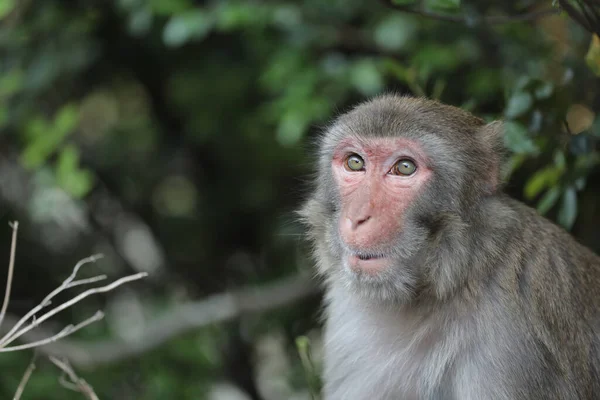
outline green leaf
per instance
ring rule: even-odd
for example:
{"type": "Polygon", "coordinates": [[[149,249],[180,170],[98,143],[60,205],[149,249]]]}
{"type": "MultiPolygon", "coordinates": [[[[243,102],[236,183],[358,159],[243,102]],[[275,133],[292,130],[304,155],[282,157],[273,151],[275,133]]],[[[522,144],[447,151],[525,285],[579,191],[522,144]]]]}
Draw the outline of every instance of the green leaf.
{"type": "Polygon", "coordinates": [[[152,10],[154,14],[166,16],[184,12],[192,7],[191,0],[150,0],[149,3],[152,10]]]}
{"type": "Polygon", "coordinates": [[[555,186],[549,189],[539,201],[537,204],[537,210],[541,215],[545,215],[557,202],[560,196],[560,188],[555,186]]]}
{"type": "Polygon", "coordinates": [[[428,8],[434,9],[449,10],[454,10],[459,8],[462,1],[458,0],[428,0],[426,3],[428,8]]]}
{"type": "Polygon", "coordinates": [[[392,14],[379,23],[374,31],[374,39],[377,46],[383,49],[391,51],[396,51],[406,47],[410,40],[414,38],[414,34],[418,27],[417,23],[413,17],[401,14],[392,14]]]}
{"type": "Polygon", "coordinates": [[[557,150],[554,154],[554,155],[553,159],[556,166],[558,168],[563,172],[566,168],[567,163],[565,155],[563,151],[557,150]]]}
{"type": "Polygon", "coordinates": [[[299,141],[300,141],[307,129],[309,122],[304,114],[293,110],[288,112],[281,118],[277,132],[277,139],[280,144],[286,147],[290,147],[294,145],[299,141]]]}
{"type": "Polygon", "coordinates": [[[562,175],[560,170],[554,166],[549,166],[545,168],[537,171],[530,177],[525,186],[524,190],[524,194],[527,199],[531,199],[535,197],[544,189],[552,186],[556,184],[562,175]]]}
{"type": "Polygon", "coordinates": [[[0,98],[8,97],[18,92],[22,88],[24,81],[24,75],[23,71],[19,70],[13,70],[0,77],[0,98]]]}
{"type": "Polygon", "coordinates": [[[311,354],[310,341],[308,337],[304,336],[296,337],[296,344],[298,352],[304,371],[306,377],[309,390],[313,399],[320,398],[319,394],[321,385],[320,377],[314,365],[311,354]]]}
{"type": "Polygon", "coordinates": [[[177,47],[182,45],[192,39],[202,39],[209,33],[213,26],[213,18],[206,12],[202,10],[194,10],[181,15],[173,16],[166,25],[163,31],[163,42],[170,47],[177,47]]]}
{"type": "Polygon", "coordinates": [[[597,34],[593,34],[588,51],[585,57],[585,60],[588,66],[592,71],[595,75],[600,76],[600,38],[597,34]]]}
{"type": "Polygon", "coordinates": [[[551,82],[545,82],[535,88],[534,94],[536,98],[536,99],[541,100],[549,98],[553,93],[554,91],[554,84],[551,82]]]}
{"type": "Polygon", "coordinates": [[[568,187],[563,194],[561,208],[558,215],[558,223],[566,229],[569,230],[571,229],[576,219],[577,213],[577,197],[576,192],[574,187],[568,187]]]}
{"type": "Polygon", "coordinates": [[[384,85],[381,74],[375,62],[370,59],[364,59],[357,62],[352,66],[350,79],[352,84],[358,91],[367,96],[376,94],[382,90],[384,85]]]}
{"type": "Polygon", "coordinates": [[[61,152],[58,158],[55,170],[57,183],[60,187],[75,198],[80,198],[87,194],[92,189],[94,177],[89,171],[79,169],[79,150],[74,146],[68,144],[61,152]]]}
{"type": "Polygon", "coordinates": [[[64,137],[73,130],[76,126],[78,122],[79,118],[79,112],[77,107],[73,104],[69,104],[62,107],[59,111],[55,117],[54,122],[54,128],[57,135],[64,137]]]}
{"type": "Polygon", "coordinates": [[[418,1],[416,0],[391,0],[391,4],[403,6],[415,4],[418,1]]]}
{"type": "Polygon", "coordinates": [[[16,4],[16,0],[0,0],[0,19],[4,18],[5,17],[10,13],[11,13],[14,8],[16,4]]]}
{"type": "Polygon", "coordinates": [[[537,155],[539,152],[539,148],[528,135],[527,129],[520,123],[513,121],[507,121],[503,124],[505,129],[504,140],[505,146],[513,152],[517,154],[524,154],[537,155]]]}
{"type": "Polygon", "coordinates": [[[533,98],[530,93],[524,92],[517,92],[511,96],[504,111],[506,118],[513,119],[522,115],[526,113],[530,109],[533,104],[533,98]]]}
{"type": "Polygon", "coordinates": [[[1,129],[7,125],[9,121],[10,118],[8,110],[6,106],[4,106],[0,105],[0,129],[1,129]]]}

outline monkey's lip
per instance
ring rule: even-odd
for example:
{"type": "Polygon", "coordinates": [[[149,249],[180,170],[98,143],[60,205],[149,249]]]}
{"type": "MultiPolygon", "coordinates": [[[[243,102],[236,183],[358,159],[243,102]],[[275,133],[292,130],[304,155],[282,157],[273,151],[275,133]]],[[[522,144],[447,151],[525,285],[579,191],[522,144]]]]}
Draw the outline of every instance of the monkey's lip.
{"type": "Polygon", "coordinates": [[[383,254],[374,254],[359,252],[349,254],[349,265],[352,270],[359,272],[376,273],[388,267],[389,261],[387,257],[383,254]]]}

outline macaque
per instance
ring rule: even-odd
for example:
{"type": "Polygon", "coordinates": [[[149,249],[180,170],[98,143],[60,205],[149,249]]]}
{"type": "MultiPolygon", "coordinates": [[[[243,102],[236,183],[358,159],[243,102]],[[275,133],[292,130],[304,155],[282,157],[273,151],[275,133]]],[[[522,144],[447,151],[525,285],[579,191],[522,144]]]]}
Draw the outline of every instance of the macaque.
{"type": "Polygon", "coordinates": [[[487,123],[463,110],[427,99],[387,95],[363,103],[336,119],[320,138],[318,169],[312,194],[299,213],[307,226],[317,266],[326,288],[325,319],[324,397],[328,400],[507,400],[600,399],[600,258],[531,208],[501,193],[502,123],[487,123]]]}

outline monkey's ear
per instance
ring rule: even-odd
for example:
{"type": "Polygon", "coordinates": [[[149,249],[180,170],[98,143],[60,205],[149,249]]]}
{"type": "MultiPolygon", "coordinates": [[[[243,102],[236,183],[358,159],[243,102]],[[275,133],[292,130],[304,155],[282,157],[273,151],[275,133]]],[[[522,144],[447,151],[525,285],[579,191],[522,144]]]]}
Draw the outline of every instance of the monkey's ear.
{"type": "Polygon", "coordinates": [[[491,192],[495,192],[501,184],[501,165],[502,167],[505,152],[504,141],[504,125],[502,121],[493,121],[481,127],[479,131],[480,143],[482,144],[484,151],[483,151],[486,175],[489,186],[491,192]]]}

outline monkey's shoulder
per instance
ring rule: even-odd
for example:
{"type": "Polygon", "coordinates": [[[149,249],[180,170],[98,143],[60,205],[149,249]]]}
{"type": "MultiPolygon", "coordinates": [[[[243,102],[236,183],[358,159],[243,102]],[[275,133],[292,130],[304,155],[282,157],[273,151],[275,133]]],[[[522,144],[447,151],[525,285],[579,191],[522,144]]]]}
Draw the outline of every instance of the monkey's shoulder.
{"type": "Polygon", "coordinates": [[[562,265],[567,268],[584,269],[592,269],[600,275],[600,256],[582,244],[571,234],[551,220],[539,214],[536,210],[517,200],[506,197],[501,200],[511,209],[515,217],[515,230],[511,232],[517,244],[517,250],[524,251],[539,260],[544,260],[548,264],[562,265]]]}

